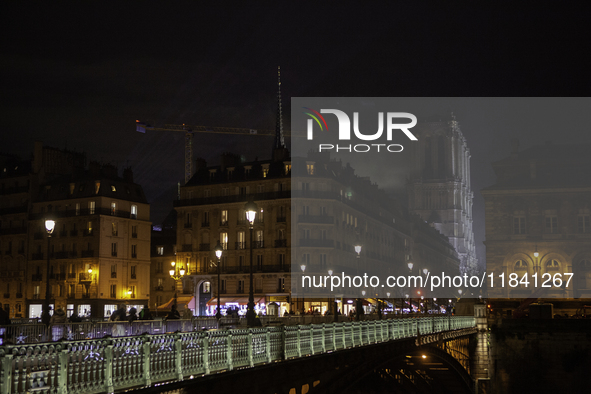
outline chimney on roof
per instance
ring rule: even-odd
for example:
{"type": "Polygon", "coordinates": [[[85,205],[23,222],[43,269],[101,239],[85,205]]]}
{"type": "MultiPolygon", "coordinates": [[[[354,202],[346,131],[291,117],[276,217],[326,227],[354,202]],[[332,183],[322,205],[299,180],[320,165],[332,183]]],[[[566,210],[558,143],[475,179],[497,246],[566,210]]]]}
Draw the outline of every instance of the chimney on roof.
{"type": "Polygon", "coordinates": [[[123,177],[126,182],[133,183],[133,172],[131,168],[132,167],[128,167],[123,169],[123,177]]]}

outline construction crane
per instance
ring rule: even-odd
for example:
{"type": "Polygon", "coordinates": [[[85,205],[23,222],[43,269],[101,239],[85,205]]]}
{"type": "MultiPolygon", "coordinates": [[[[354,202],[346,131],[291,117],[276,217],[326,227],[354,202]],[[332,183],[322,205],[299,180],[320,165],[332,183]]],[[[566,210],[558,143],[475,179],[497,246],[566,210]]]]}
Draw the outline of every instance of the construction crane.
{"type": "Polygon", "coordinates": [[[146,130],[184,132],[185,134],[185,184],[189,181],[193,174],[192,168],[193,166],[193,151],[192,146],[193,134],[198,133],[209,133],[226,134],[241,135],[270,136],[274,137],[276,134],[276,130],[260,130],[244,128],[214,127],[187,125],[176,125],[168,124],[160,126],[153,126],[140,121],[136,120],[136,132],[146,133],[146,130]]]}

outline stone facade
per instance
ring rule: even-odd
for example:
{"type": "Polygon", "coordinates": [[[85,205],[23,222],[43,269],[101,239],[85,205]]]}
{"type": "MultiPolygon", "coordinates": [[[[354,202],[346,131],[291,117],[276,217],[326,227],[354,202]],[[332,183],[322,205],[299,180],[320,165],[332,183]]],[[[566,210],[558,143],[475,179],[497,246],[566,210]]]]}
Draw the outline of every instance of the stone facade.
{"type": "Polygon", "coordinates": [[[470,150],[457,122],[453,116],[449,121],[436,120],[420,124],[413,130],[417,135],[417,144],[413,144],[413,163],[407,188],[409,209],[446,236],[457,252],[461,262],[461,272],[475,273],[478,269],[478,262],[476,257],[472,218],[473,194],[470,181],[470,150]]]}
{"type": "MultiPolygon", "coordinates": [[[[506,277],[515,272],[520,279],[527,273],[531,281],[532,275],[537,274],[538,278],[560,276],[565,279],[565,274],[575,274],[568,287],[554,286],[538,291],[535,297],[572,298],[589,298],[591,294],[591,237],[590,217],[591,201],[591,162],[588,155],[589,145],[562,145],[546,144],[519,151],[517,141],[510,156],[492,164],[498,179],[496,183],[482,191],[485,201],[487,271],[497,277],[502,274],[506,277]]],[[[489,296],[496,297],[522,298],[534,293],[533,283],[509,287],[506,280],[504,287],[489,288],[489,296]]]]}

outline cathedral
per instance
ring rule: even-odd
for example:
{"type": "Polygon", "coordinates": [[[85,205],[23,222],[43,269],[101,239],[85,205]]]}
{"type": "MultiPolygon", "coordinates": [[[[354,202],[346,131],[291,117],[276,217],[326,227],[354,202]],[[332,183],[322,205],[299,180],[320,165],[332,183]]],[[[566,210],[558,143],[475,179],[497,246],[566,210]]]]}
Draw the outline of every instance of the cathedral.
{"type": "Polygon", "coordinates": [[[460,272],[471,274],[478,270],[472,222],[473,194],[470,181],[470,150],[453,113],[449,119],[431,118],[420,123],[413,129],[419,141],[413,147],[411,172],[407,188],[409,210],[415,213],[449,239],[457,252],[461,262],[460,272]]]}

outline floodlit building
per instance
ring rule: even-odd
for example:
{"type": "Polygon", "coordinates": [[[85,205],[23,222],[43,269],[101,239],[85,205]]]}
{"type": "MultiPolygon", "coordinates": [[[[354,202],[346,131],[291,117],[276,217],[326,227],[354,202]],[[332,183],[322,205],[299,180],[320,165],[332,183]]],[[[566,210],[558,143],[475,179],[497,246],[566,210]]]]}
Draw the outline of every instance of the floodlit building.
{"type": "Polygon", "coordinates": [[[510,156],[492,164],[497,177],[495,184],[481,191],[485,199],[487,271],[498,282],[488,291],[491,297],[506,298],[524,298],[536,292],[536,297],[575,298],[591,298],[591,181],[591,161],[588,154],[590,144],[546,144],[536,146],[520,151],[518,141],[514,140],[510,156]],[[568,287],[558,284],[565,282],[570,274],[574,274],[568,287]],[[520,279],[509,284],[509,276],[514,274],[520,279]],[[535,274],[538,279],[537,289],[532,281],[535,274]],[[505,276],[505,286],[500,286],[501,276],[505,276]],[[541,289],[543,281],[552,286],[541,289]],[[525,274],[529,282],[528,286],[523,279],[525,274]]]}
{"type": "Polygon", "coordinates": [[[448,120],[432,119],[423,122],[413,129],[419,139],[413,146],[413,164],[407,189],[409,209],[447,237],[457,252],[461,262],[460,271],[472,273],[478,270],[478,262],[476,257],[472,215],[473,195],[470,180],[470,152],[467,142],[460,129],[459,124],[453,116],[448,120]]]}
{"type": "Polygon", "coordinates": [[[18,185],[2,201],[2,227],[11,238],[5,241],[10,247],[1,259],[2,283],[11,299],[14,291],[14,305],[11,317],[40,317],[46,293],[46,286],[50,286],[50,304],[54,307],[61,307],[69,313],[99,317],[108,316],[121,302],[130,306],[147,304],[149,297],[150,233],[149,208],[141,187],[134,183],[131,169],[125,169],[121,178],[114,166],[91,163],[86,170],[86,159],[83,154],[45,147],[36,142],[33,158],[26,173],[10,172],[8,166],[0,185],[18,185]],[[44,222],[48,217],[56,221],[55,228],[48,243],[44,222]],[[49,278],[46,272],[49,260],[49,278]]]}

